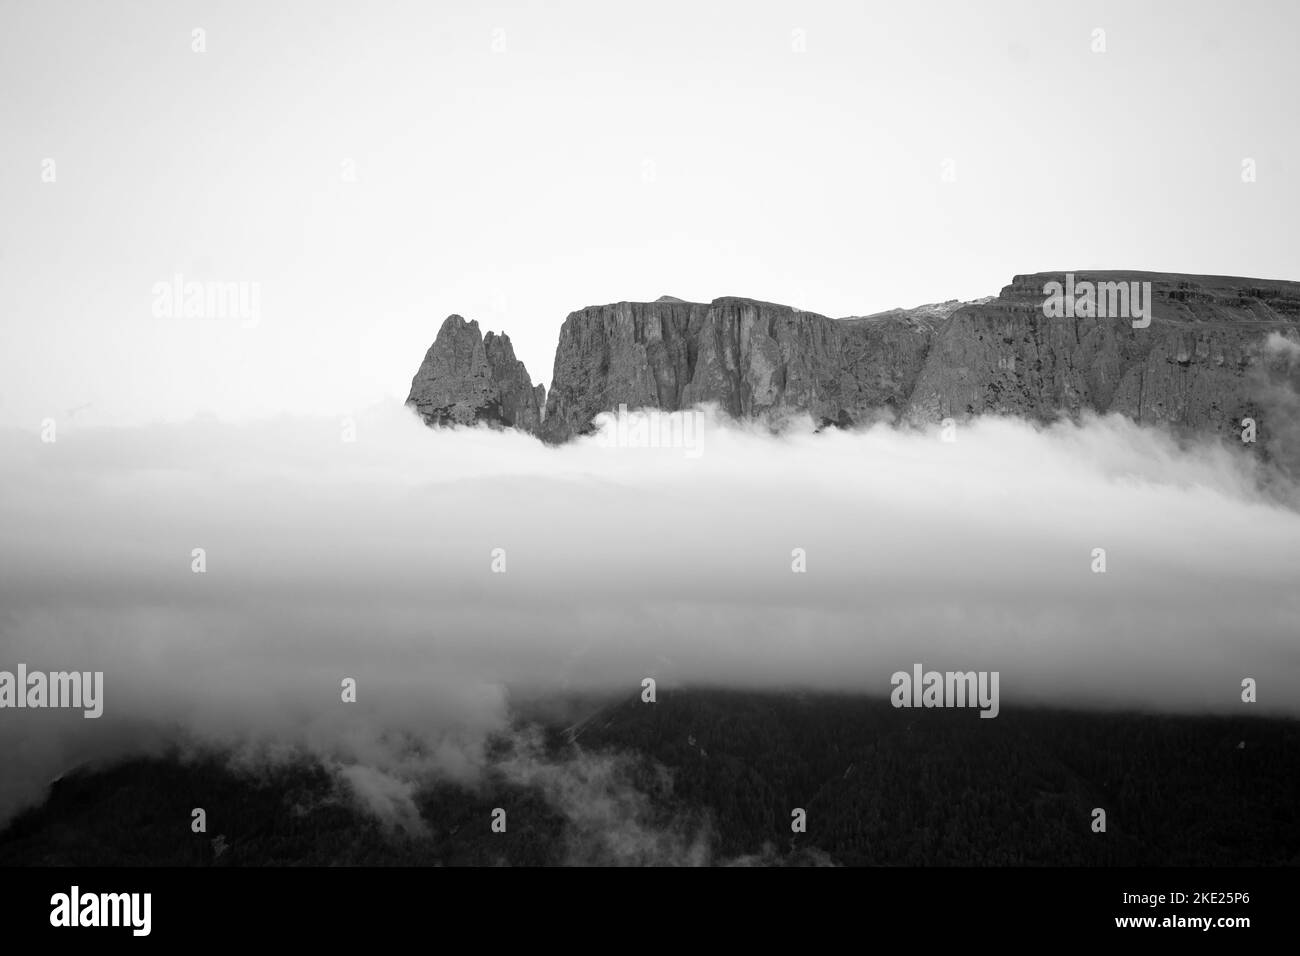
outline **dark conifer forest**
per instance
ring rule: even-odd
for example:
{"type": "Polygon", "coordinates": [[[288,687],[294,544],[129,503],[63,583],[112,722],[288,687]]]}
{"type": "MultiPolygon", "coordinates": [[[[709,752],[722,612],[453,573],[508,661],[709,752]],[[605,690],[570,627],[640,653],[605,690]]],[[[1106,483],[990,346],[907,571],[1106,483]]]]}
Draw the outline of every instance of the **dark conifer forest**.
{"type": "Polygon", "coordinates": [[[46,802],[19,815],[0,835],[0,865],[147,865],[220,866],[653,864],[810,865],[1178,866],[1295,865],[1300,862],[1300,724],[1292,720],[1005,709],[995,721],[961,710],[896,710],[885,701],[857,697],[696,689],[662,693],[653,705],[637,699],[590,704],[578,720],[524,718],[489,744],[486,768],[473,782],[426,781],[414,793],[420,821],[397,826],[364,809],[345,781],[309,758],[252,770],[217,753],[163,756],[71,771],[52,784],[46,802]],[[192,807],[206,809],[206,832],[191,832],[192,807]],[[1106,832],[1093,832],[1093,809],[1106,810],[1106,832]],[[490,826],[495,808],[508,812],[504,833],[490,826]],[[806,814],[805,832],[792,831],[792,814],[806,814]]]}

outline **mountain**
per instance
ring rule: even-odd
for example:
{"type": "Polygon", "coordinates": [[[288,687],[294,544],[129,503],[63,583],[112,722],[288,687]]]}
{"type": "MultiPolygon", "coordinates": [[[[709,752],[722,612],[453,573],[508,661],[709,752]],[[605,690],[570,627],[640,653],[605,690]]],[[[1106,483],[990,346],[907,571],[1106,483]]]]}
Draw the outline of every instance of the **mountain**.
{"type": "Polygon", "coordinates": [[[490,332],[484,338],[477,323],[453,314],[445,320],[413,379],[407,402],[431,425],[488,423],[538,433],[545,400],[544,385],[533,386],[524,364],[516,358],[509,337],[490,332]]]}
{"type": "Polygon", "coordinates": [[[1263,386],[1290,370],[1296,349],[1269,336],[1300,339],[1300,282],[1135,272],[1034,273],[1015,277],[997,296],[969,302],[952,301],[840,319],[749,298],[725,297],[701,304],[664,296],[654,302],[625,302],[588,307],[569,314],[560,330],[551,385],[544,406],[503,335],[495,358],[491,346],[478,347],[478,327],[455,316],[448,318],[415,378],[409,400],[429,422],[486,422],[523,428],[554,443],[587,431],[596,415],[623,405],[674,410],[712,401],[733,416],[773,418],[806,413],[820,424],[852,425],[879,420],[921,422],[989,413],[1015,414],[1043,421],[1088,410],[1198,431],[1237,434],[1243,417],[1255,417],[1265,433],[1268,419],[1259,397],[1263,386]],[[1102,315],[1049,317],[1044,307],[1050,282],[1073,288],[1099,283],[1094,301],[1102,315]],[[1131,287],[1131,310],[1146,309],[1150,322],[1112,311],[1131,287]]]}
{"type": "Polygon", "coordinates": [[[562,441],[585,430],[597,413],[623,405],[674,410],[712,401],[737,418],[809,412],[817,421],[851,424],[906,403],[937,327],[935,319],[904,314],[840,321],[786,306],[729,296],[707,304],[678,302],[624,303],[586,308],[570,315],[561,328],[543,434],[550,441],[562,441]]]}
{"type": "Polygon", "coordinates": [[[993,412],[1020,414],[1040,420],[1081,411],[1117,412],[1143,423],[1161,423],[1226,434],[1239,432],[1242,417],[1265,418],[1257,396],[1272,361],[1267,344],[1270,333],[1288,333],[1294,338],[1300,319],[1300,283],[1239,278],[1124,272],[1075,274],[1075,282],[1151,282],[1151,320],[1148,328],[1135,328],[1131,322],[1113,318],[1048,318],[1043,315],[1044,286],[1065,276],[1045,273],[1017,276],[995,299],[956,310],[936,335],[910,397],[908,416],[919,420],[993,412]]]}

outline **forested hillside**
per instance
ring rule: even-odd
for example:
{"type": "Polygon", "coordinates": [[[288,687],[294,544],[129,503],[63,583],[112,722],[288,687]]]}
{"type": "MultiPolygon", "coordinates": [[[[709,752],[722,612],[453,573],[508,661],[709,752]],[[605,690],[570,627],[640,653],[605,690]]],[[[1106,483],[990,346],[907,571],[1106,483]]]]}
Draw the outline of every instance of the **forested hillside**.
{"type": "Polygon", "coordinates": [[[1006,709],[993,721],[966,710],[894,710],[887,702],[850,697],[695,690],[604,704],[573,726],[554,721],[541,735],[505,734],[491,746],[489,768],[479,785],[427,784],[416,796],[422,832],[395,829],[364,810],[338,777],[309,761],[253,775],[219,757],[139,759],[110,768],[70,773],[53,785],[47,803],[18,817],[0,836],[0,865],[532,865],[562,863],[722,863],[878,865],[1213,865],[1300,863],[1300,724],[1287,720],[1127,715],[1006,709]],[[206,809],[207,833],[190,832],[193,807],[206,809]],[[509,814],[505,833],[490,829],[495,807],[509,814]],[[1107,832],[1092,832],[1092,810],[1106,810],[1107,832]],[[794,809],[806,811],[806,833],[791,832],[794,809]]]}

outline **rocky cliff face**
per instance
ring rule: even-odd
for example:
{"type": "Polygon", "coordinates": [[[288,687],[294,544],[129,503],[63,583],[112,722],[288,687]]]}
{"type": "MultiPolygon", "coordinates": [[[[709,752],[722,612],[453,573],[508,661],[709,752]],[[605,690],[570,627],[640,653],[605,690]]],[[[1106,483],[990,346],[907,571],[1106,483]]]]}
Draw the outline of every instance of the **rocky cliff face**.
{"type": "Polygon", "coordinates": [[[737,417],[771,417],[807,412],[820,422],[848,424],[891,413],[905,403],[924,361],[939,317],[902,310],[877,316],[839,320],[770,303],[727,297],[708,304],[665,299],[652,303],[620,303],[589,308],[570,314],[561,330],[543,433],[551,441],[562,441],[587,429],[596,414],[623,405],[675,410],[710,401],[737,417]]]}
{"type": "Polygon", "coordinates": [[[1087,410],[1122,413],[1140,422],[1236,434],[1242,417],[1260,417],[1259,386],[1279,365],[1265,345],[1271,332],[1300,341],[1300,283],[1221,277],[1111,272],[1074,274],[1074,282],[1150,283],[1150,325],[1135,328],[1129,316],[1048,317],[1043,310],[1047,282],[1065,282],[1065,274],[1018,275],[998,296],[967,303],[955,301],[838,320],[772,303],[731,297],[695,304],[666,296],[655,302],[593,306],[570,314],[561,328],[549,397],[534,389],[503,335],[479,342],[477,324],[449,317],[414,380],[410,401],[428,421],[485,421],[514,425],[558,443],[589,429],[595,416],[621,405],[676,410],[711,401],[734,416],[771,419],[808,412],[818,423],[848,425],[883,419],[918,422],[1003,412],[1043,420],[1087,410]]]}
{"type": "Polygon", "coordinates": [[[524,364],[516,359],[508,336],[490,332],[483,338],[476,321],[467,321],[458,315],[451,315],[444,322],[413,379],[407,405],[413,407],[427,423],[436,425],[485,423],[537,433],[540,429],[545,390],[540,384],[534,388],[524,364]]]}
{"type": "Polygon", "coordinates": [[[1064,281],[1064,274],[1018,275],[994,300],[958,309],[938,331],[911,394],[906,413],[912,421],[994,412],[1016,414],[1043,420],[1084,410],[1121,413],[1143,423],[1159,423],[1225,433],[1239,431],[1242,417],[1258,417],[1257,384],[1270,373],[1266,342],[1270,332],[1294,334],[1300,324],[1300,283],[1217,277],[1118,272],[1075,274],[1075,281],[1151,283],[1151,323],[1139,329],[1123,317],[1046,318],[1043,313],[1045,284],[1064,281]]]}

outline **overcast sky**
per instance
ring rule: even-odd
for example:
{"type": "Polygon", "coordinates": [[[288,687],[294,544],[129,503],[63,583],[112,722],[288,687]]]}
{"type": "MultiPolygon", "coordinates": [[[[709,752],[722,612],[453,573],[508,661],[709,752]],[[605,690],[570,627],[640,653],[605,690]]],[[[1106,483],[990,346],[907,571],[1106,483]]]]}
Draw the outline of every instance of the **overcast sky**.
{"type": "Polygon", "coordinates": [[[110,425],[182,419],[206,412],[231,421],[285,412],[342,414],[405,389],[442,319],[454,311],[511,335],[534,380],[548,382],[562,318],[583,305],[669,294],[696,300],[743,294],[837,316],[995,292],[1016,273],[1051,269],[1130,268],[1300,279],[1294,225],[1300,202],[1295,39],[1300,7],[1284,2],[1053,3],[583,2],[2,2],[0,6],[0,423],[36,429],[44,417],[110,425]],[[180,273],[186,281],[259,283],[258,322],[155,316],[153,288],[180,273]],[[1255,160],[1256,182],[1242,182],[1242,160],[1255,160]]]}

